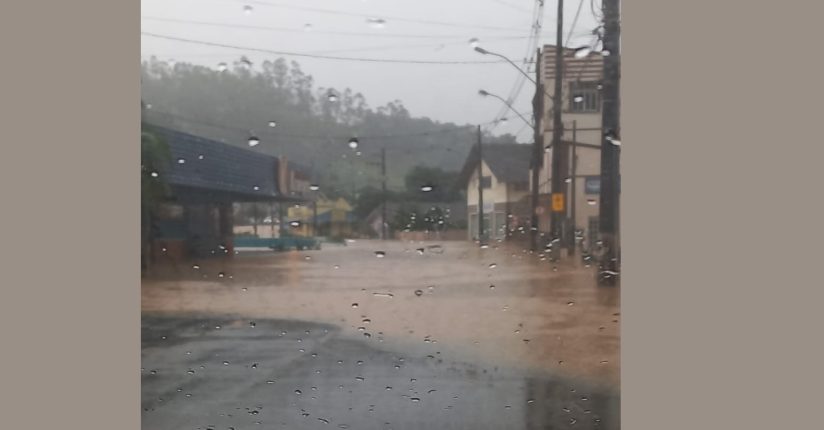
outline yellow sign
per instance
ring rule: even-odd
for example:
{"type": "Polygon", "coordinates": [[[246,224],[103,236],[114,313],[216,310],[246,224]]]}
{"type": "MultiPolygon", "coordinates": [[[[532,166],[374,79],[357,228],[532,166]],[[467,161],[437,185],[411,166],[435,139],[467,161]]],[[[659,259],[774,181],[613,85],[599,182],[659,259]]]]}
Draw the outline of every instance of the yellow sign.
{"type": "Polygon", "coordinates": [[[552,210],[555,212],[563,212],[564,210],[564,195],[561,193],[553,193],[552,196],[552,210]]]}

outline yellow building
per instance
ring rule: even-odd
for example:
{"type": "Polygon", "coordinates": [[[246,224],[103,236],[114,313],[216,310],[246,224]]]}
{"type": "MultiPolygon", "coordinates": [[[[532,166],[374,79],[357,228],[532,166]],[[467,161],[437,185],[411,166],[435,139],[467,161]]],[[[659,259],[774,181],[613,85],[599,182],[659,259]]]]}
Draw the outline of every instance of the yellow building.
{"type": "Polygon", "coordinates": [[[294,235],[309,236],[341,237],[350,234],[352,230],[352,206],[344,198],[328,199],[319,192],[316,202],[303,205],[293,206],[288,209],[287,221],[289,225],[289,232],[294,235]],[[313,232],[313,227],[315,223],[315,216],[317,216],[318,233],[313,232]],[[313,204],[318,205],[316,214],[313,204]]]}

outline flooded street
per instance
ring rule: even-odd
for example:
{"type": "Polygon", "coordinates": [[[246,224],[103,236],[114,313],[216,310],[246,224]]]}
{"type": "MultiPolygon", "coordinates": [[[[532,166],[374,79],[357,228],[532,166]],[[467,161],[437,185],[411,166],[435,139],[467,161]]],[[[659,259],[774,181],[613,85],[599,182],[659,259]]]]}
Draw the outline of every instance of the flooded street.
{"type": "Polygon", "coordinates": [[[143,428],[245,428],[257,422],[276,428],[322,428],[328,422],[342,428],[617,428],[619,372],[619,288],[596,288],[591,268],[552,265],[512,247],[480,249],[469,242],[416,243],[393,241],[358,241],[344,246],[326,245],[319,251],[267,252],[236,256],[233,261],[209,260],[190,265],[160,268],[155,276],[143,280],[143,428]]]}

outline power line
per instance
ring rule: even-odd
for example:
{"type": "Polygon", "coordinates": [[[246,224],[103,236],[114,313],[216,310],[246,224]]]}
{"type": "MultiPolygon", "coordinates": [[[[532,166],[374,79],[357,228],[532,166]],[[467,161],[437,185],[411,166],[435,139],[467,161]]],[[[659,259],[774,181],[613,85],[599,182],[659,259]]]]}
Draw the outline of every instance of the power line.
{"type": "MultiPolygon", "coordinates": [[[[162,22],[178,23],[195,25],[257,30],[280,32],[300,33],[307,34],[306,30],[301,28],[296,28],[265,26],[260,26],[244,24],[236,24],[171,18],[155,17],[141,17],[142,20],[162,22]]],[[[416,34],[397,34],[378,32],[349,32],[325,30],[313,30],[308,34],[325,34],[377,38],[409,38],[436,39],[459,38],[463,39],[472,36],[454,34],[448,35],[416,34]]],[[[494,39],[524,39],[529,36],[499,36],[494,39]]]]}
{"type": "Polygon", "coordinates": [[[161,39],[172,40],[187,43],[241,50],[246,51],[261,52],[279,55],[311,58],[344,61],[349,61],[379,63],[414,64],[439,64],[444,65],[449,64],[453,65],[458,64],[464,65],[469,64],[489,64],[500,63],[504,61],[449,61],[427,60],[412,60],[390,59],[367,58],[357,57],[346,57],[292,52],[240,46],[185,38],[148,32],[141,32],[142,35],[161,39]]]}
{"type": "MultiPolygon", "coordinates": [[[[527,45],[527,50],[524,58],[528,58],[537,45],[542,28],[543,14],[543,0],[536,0],[533,7],[533,14],[530,21],[533,22],[532,30],[527,45]]],[[[498,120],[504,116],[511,105],[520,93],[525,82],[525,77],[520,72],[513,86],[506,98],[506,102],[496,115],[492,127],[487,127],[483,130],[489,131],[499,124],[498,120]]]]}
{"type": "MultiPolygon", "coordinates": [[[[380,15],[380,19],[390,19],[396,21],[432,25],[481,29],[487,30],[508,31],[519,31],[511,28],[502,27],[478,25],[457,23],[441,21],[426,20],[409,18],[397,16],[380,15]]],[[[303,6],[299,6],[259,1],[247,1],[245,3],[261,5],[267,7],[274,7],[297,10],[309,11],[313,12],[337,15],[357,17],[370,19],[379,18],[374,15],[368,15],[335,10],[303,6]]]]}
{"type": "Polygon", "coordinates": [[[491,0],[497,3],[503,5],[516,10],[527,13],[532,13],[530,10],[515,5],[502,0],[491,0]]]}
{"type": "Polygon", "coordinates": [[[579,2],[573,21],[568,33],[567,36],[564,46],[569,46],[569,43],[574,30],[577,24],[580,13],[581,12],[584,0],[579,0],[579,2]]]}

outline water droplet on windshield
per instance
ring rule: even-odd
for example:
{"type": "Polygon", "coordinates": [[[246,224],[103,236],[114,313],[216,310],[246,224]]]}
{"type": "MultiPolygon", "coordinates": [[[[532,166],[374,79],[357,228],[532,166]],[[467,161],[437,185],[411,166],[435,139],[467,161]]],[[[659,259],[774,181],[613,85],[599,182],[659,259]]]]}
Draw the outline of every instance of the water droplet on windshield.
{"type": "Polygon", "coordinates": [[[304,31],[311,31],[313,27],[312,24],[307,23],[307,24],[304,25],[304,31]]]}
{"type": "Polygon", "coordinates": [[[254,191],[259,191],[260,189],[260,187],[258,185],[254,185],[253,188],[254,191]]]}
{"type": "Polygon", "coordinates": [[[228,361],[223,361],[223,365],[226,366],[227,366],[231,363],[228,361]]]}
{"type": "Polygon", "coordinates": [[[471,38],[470,40],[469,38],[469,43],[472,48],[474,48],[478,47],[480,42],[478,38],[471,38]]]}
{"type": "Polygon", "coordinates": [[[330,91],[327,96],[328,101],[331,102],[335,102],[338,100],[338,96],[333,92],[330,91]]]}
{"type": "Polygon", "coordinates": [[[277,123],[274,121],[269,121],[268,124],[268,126],[272,128],[276,127],[277,123]]]}
{"type": "Polygon", "coordinates": [[[296,395],[302,395],[302,391],[300,390],[296,390],[294,391],[296,395]]]}
{"type": "Polygon", "coordinates": [[[309,187],[310,190],[315,191],[319,190],[319,185],[315,184],[311,184],[309,187]]]}
{"type": "Polygon", "coordinates": [[[260,142],[260,140],[258,137],[254,136],[250,136],[248,139],[248,145],[251,147],[257,146],[260,142]]]}
{"type": "Polygon", "coordinates": [[[421,187],[421,191],[424,192],[429,192],[433,190],[434,188],[433,186],[429,185],[425,185],[421,187]]]}
{"type": "Polygon", "coordinates": [[[423,294],[423,291],[421,290],[415,290],[414,294],[419,297],[423,294]]]}
{"type": "Polygon", "coordinates": [[[374,253],[377,258],[382,258],[386,255],[384,251],[375,251],[374,253]]]}
{"type": "Polygon", "coordinates": [[[359,142],[357,138],[351,138],[348,143],[349,147],[353,149],[357,148],[359,144],[359,142]]]}
{"type": "Polygon", "coordinates": [[[495,263],[491,263],[490,265],[489,263],[489,268],[492,269],[496,268],[497,266],[497,264],[495,263]]]}
{"type": "Polygon", "coordinates": [[[244,5],[243,7],[243,11],[246,15],[250,15],[253,11],[253,7],[250,5],[244,5]]]}
{"type": "Polygon", "coordinates": [[[157,178],[159,176],[158,172],[154,171],[150,173],[150,175],[155,178],[157,178]]]}
{"type": "Polygon", "coordinates": [[[218,71],[223,72],[227,70],[228,69],[228,65],[226,63],[222,62],[217,65],[217,67],[218,71]]]}
{"type": "Polygon", "coordinates": [[[592,50],[591,47],[587,46],[583,46],[576,49],[575,49],[574,53],[574,57],[577,58],[583,58],[587,56],[592,50]]]}
{"type": "Polygon", "coordinates": [[[178,164],[185,164],[186,160],[183,158],[178,158],[177,161],[178,164]]]}
{"type": "Polygon", "coordinates": [[[358,306],[358,303],[352,303],[351,307],[354,308],[358,308],[359,304],[358,306]]]}
{"type": "Polygon", "coordinates": [[[365,379],[363,377],[359,376],[354,379],[359,382],[363,382],[365,379]]]}
{"type": "Polygon", "coordinates": [[[588,205],[593,206],[597,204],[597,200],[593,199],[588,199],[587,202],[588,205]]]}
{"type": "Polygon", "coordinates": [[[367,23],[373,28],[378,28],[378,29],[386,27],[385,26],[386,22],[384,19],[378,18],[369,18],[368,20],[367,18],[367,23]]]}

